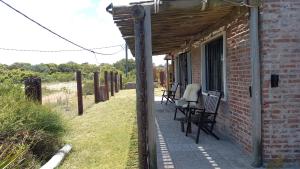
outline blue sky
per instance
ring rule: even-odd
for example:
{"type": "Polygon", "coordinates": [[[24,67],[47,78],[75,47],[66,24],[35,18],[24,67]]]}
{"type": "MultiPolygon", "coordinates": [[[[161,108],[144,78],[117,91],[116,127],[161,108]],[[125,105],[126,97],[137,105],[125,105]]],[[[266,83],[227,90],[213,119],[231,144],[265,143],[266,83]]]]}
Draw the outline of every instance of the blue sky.
{"type": "MultiPolygon", "coordinates": [[[[125,44],[118,29],[114,23],[110,14],[104,10],[111,2],[115,5],[125,4],[132,0],[80,0],[19,0],[5,0],[10,4],[42,24],[48,27],[59,34],[87,48],[95,48],[114,45],[125,44]]],[[[0,3],[0,18],[1,22],[0,31],[0,48],[28,49],[49,50],[57,50],[61,49],[66,50],[78,49],[78,48],[58,38],[27,20],[7,7],[0,3]]],[[[42,63],[62,63],[72,61],[80,63],[87,62],[97,64],[94,54],[85,51],[79,52],[47,53],[25,52],[17,52],[0,50],[0,63],[10,64],[16,62],[28,62],[33,64],[42,63]]],[[[96,55],[98,62],[103,63],[112,63],[125,57],[125,51],[110,56],[96,55]]],[[[98,50],[98,52],[107,53],[113,53],[122,49],[118,47],[104,49],[98,50]]],[[[155,64],[165,64],[161,57],[153,57],[155,64]]]]}

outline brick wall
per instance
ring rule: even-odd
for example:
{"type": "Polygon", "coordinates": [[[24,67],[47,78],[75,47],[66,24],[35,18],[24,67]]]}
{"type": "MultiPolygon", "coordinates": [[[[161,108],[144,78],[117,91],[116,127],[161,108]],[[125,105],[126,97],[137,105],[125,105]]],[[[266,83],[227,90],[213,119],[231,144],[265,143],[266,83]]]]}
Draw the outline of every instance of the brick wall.
{"type": "Polygon", "coordinates": [[[234,140],[242,146],[247,152],[251,152],[252,146],[251,140],[252,140],[251,134],[251,130],[252,120],[250,112],[250,106],[249,87],[251,83],[251,65],[250,54],[249,27],[249,23],[248,16],[246,15],[240,18],[235,20],[227,26],[226,36],[227,34],[227,76],[228,98],[228,104],[229,110],[231,114],[230,119],[230,124],[231,134],[234,140]]]}
{"type": "MultiPolygon", "coordinates": [[[[294,0],[265,0],[261,9],[260,18],[260,29],[262,66],[263,110],[262,124],[263,130],[263,157],[265,162],[272,160],[286,161],[293,162],[300,161],[300,30],[300,1],[294,0]],[[270,78],[271,74],[279,74],[279,87],[275,88],[271,88],[270,83],[270,78]]],[[[216,127],[222,133],[229,133],[231,139],[238,143],[246,152],[251,153],[251,139],[252,121],[250,109],[250,100],[248,88],[251,84],[251,67],[250,52],[249,29],[249,16],[245,15],[225,25],[226,35],[226,46],[227,51],[226,56],[227,84],[228,94],[227,101],[222,101],[216,127]]],[[[192,58],[193,82],[197,83],[201,83],[201,48],[191,48],[192,58]]]]}
{"type": "Polygon", "coordinates": [[[191,55],[192,71],[192,83],[199,83],[200,85],[201,81],[201,73],[200,75],[201,71],[201,47],[192,47],[191,50],[191,55]]]}
{"type": "MultiPolygon", "coordinates": [[[[251,152],[251,122],[250,105],[249,88],[251,81],[251,69],[249,41],[249,24],[248,15],[244,15],[239,18],[234,20],[228,24],[224,25],[226,32],[226,71],[228,95],[227,100],[221,102],[220,109],[217,119],[216,131],[224,136],[222,138],[227,137],[234,141],[244,150],[249,153],[251,152]]],[[[193,74],[193,82],[200,83],[201,81],[201,47],[191,49],[193,74]]],[[[215,30],[211,30],[213,33],[215,30]]]]}
{"type": "Polygon", "coordinates": [[[262,60],[263,100],[263,153],[265,161],[269,161],[270,159],[282,161],[283,160],[291,162],[299,161],[298,162],[300,166],[300,30],[300,1],[296,0],[265,0],[260,14],[261,22],[261,54],[262,60]],[[279,74],[279,87],[275,88],[271,88],[270,81],[271,74],[279,74]]]}

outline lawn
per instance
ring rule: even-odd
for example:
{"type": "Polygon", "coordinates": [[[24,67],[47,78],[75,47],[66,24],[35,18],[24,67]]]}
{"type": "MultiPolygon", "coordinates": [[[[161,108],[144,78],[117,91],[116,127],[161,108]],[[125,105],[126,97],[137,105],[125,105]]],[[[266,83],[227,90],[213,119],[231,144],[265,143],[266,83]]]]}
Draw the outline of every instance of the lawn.
{"type": "Polygon", "coordinates": [[[70,169],[74,168],[87,169],[97,168],[109,169],[137,168],[137,143],[136,139],[135,112],[135,102],[136,98],[135,94],[135,90],[123,90],[111,97],[109,101],[99,103],[90,107],[85,111],[83,116],[77,116],[69,120],[69,132],[64,138],[65,142],[70,144],[74,147],[71,152],[60,167],[62,169],[70,169]]]}

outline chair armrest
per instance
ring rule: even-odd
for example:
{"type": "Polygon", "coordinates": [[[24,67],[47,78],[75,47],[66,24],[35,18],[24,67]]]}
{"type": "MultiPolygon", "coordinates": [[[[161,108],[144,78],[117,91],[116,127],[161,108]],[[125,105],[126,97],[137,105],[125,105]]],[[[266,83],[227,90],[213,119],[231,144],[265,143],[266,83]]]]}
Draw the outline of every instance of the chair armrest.
{"type": "Polygon", "coordinates": [[[197,103],[197,101],[185,100],[188,104],[188,107],[190,107],[190,104],[193,103],[197,103]]]}
{"type": "Polygon", "coordinates": [[[195,107],[191,109],[194,109],[196,111],[201,111],[206,110],[204,108],[200,107],[195,107]]]}
{"type": "Polygon", "coordinates": [[[167,91],[164,89],[160,90],[163,91],[167,91]]]}
{"type": "Polygon", "coordinates": [[[199,102],[197,101],[185,100],[186,102],[190,103],[194,102],[195,103],[199,102]]]}

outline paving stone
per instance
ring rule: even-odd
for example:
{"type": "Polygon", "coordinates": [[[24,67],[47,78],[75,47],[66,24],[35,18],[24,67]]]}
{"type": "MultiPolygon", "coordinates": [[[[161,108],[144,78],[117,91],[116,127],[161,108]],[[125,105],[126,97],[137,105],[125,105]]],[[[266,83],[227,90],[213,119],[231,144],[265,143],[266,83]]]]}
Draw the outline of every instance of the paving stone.
{"type": "MultiPolygon", "coordinates": [[[[156,110],[156,119],[158,131],[157,144],[157,148],[158,158],[157,160],[159,169],[230,169],[254,169],[251,165],[251,159],[247,155],[240,151],[240,149],[228,140],[217,140],[213,137],[202,132],[201,131],[199,144],[195,144],[196,130],[196,126],[192,126],[193,131],[187,138],[184,132],[181,132],[181,127],[179,122],[173,120],[175,107],[169,104],[167,105],[161,105],[159,101],[161,98],[156,98],[155,106],[156,110]]],[[[179,116],[182,113],[178,113],[179,116]]]]}

